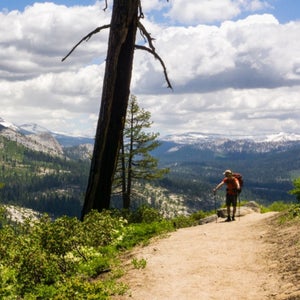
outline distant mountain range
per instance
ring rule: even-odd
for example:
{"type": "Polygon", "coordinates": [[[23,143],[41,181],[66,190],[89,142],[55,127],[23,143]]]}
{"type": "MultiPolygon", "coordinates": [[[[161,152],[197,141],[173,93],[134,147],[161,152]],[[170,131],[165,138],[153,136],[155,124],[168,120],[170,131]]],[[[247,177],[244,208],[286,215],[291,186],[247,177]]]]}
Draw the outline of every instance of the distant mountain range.
{"type": "Polygon", "coordinates": [[[300,141],[300,134],[290,133],[283,133],[283,132],[271,134],[252,135],[248,135],[218,134],[208,134],[196,132],[188,132],[188,133],[173,135],[168,135],[163,138],[164,141],[170,141],[175,142],[181,144],[191,144],[207,142],[214,140],[234,140],[232,141],[246,140],[260,142],[281,142],[296,141],[300,141]]]}
{"type": "Polygon", "coordinates": [[[296,145],[300,144],[300,135],[283,133],[275,133],[277,134],[267,135],[246,136],[238,135],[225,135],[212,134],[208,135],[200,133],[189,133],[178,135],[170,135],[162,138],[162,143],[169,143],[169,145],[175,145],[167,151],[172,152],[177,151],[183,147],[187,146],[205,150],[210,150],[219,153],[227,152],[225,153],[235,152],[240,153],[244,152],[249,153],[264,153],[276,150],[281,150],[288,149],[296,145]]]}
{"type": "MultiPolygon", "coordinates": [[[[247,151],[248,152],[265,152],[272,151],[275,149],[280,149],[289,148],[294,145],[300,143],[300,134],[279,132],[281,133],[254,135],[233,135],[229,134],[225,135],[217,134],[209,134],[197,132],[186,132],[188,133],[169,135],[165,136],[159,139],[163,144],[171,146],[168,150],[170,153],[178,150],[185,146],[191,146],[203,149],[216,151],[239,152],[247,151]]],[[[71,136],[63,133],[53,132],[44,127],[34,123],[25,123],[21,125],[16,125],[7,121],[0,117],[0,130],[8,130],[13,137],[13,132],[27,136],[51,136],[58,141],[61,147],[70,147],[85,144],[94,144],[94,139],[89,137],[71,136]]]]}
{"type": "MultiPolygon", "coordinates": [[[[281,200],[290,201],[294,198],[287,193],[293,188],[292,183],[293,179],[300,177],[300,134],[275,133],[270,135],[237,136],[233,135],[208,134],[193,132],[183,134],[171,135],[160,138],[161,145],[151,153],[159,159],[160,166],[170,168],[170,173],[160,183],[162,187],[167,189],[171,193],[181,197],[183,205],[193,210],[202,209],[212,209],[213,202],[211,192],[212,188],[222,179],[222,173],[226,168],[243,174],[245,181],[244,189],[242,194],[243,199],[254,200],[260,203],[270,203],[281,200]]],[[[21,144],[30,149],[61,157],[67,157],[74,160],[90,160],[94,142],[93,138],[71,136],[61,133],[53,132],[36,124],[30,123],[23,124],[18,126],[0,118],[0,135],[21,144]]],[[[222,193],[217,201],[222,201],[222,193]]]]}
{"type": "Polygon", "coordinates": [[[224,157],[229,155],[236,158],[244,155],[270,153],[286,151],[296,148],[300,146],[300,135],[280,133],[271,135],[261,136],[226,136],[215,134],[206,135],[201,133],[185,133],[187,134],[175,135],[171,135],[161,138],[162,146],[155,150],[155,154],[159,157],[165,159],[174,159],[179,156],[188,161],[196,159],[198,161],[202,157],[204,160],[219,157],[224,157]]]}

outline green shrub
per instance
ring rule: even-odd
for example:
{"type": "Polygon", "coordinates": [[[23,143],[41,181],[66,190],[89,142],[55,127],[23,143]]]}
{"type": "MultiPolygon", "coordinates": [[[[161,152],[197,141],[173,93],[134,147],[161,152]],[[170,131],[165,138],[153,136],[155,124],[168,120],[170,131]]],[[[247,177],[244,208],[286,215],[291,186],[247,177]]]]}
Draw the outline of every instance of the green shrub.
{"type": "Polygon", "coordinates": [[[37,284],[30,290],[28,290],[25,294],[23,298],[25,300],[33,300],[40,299],[47,300],[54,299],[58,292],[56,286],[54,285],[37,284]]]}
{"type": "Polygon", "coordinates": [[[109,293],[105,289],[104,284],[100,281],[88,281],[83,278],[79,277],[72,277],[62,284],[63,283],[59,283],[57,287],[57,291],[53,299],[58,300],[72,299],[73,300],[80,300],[84,299],[89,300],[109,299],[109,293]]]}
{"type": "Polygon", "coordinates": [[[280,220],[281,223],[284,223],[288,221],[300,221],[300,204],[296,204],[294,205],[290,205],[289,209],[288,209],[281,215],[280,220]]]}
{"type": "Polygon", "coordinates": [[[22,294],[32,290],[37,284],[41,284],[50,285],[56,282],[60,277],[61,272],[59,270],[59,266],[55,258],[46,254],[42,249],[33,249],[33,247],[29,247],[20,252],[20,256],[17,258],[19,259],[17,265],[15,266],[18,270],[17,278],[19,283],[21,287],[22,294]]]}
{"type": "Polygon", "coordinates": [[[149,223],[139,223],[131,224],[127,226],[123,238],[117,244],[118,249],[130,249],[136,245],[143,243],[143,244],[148,243],[149,239],[155,236],[174,230],[172,223],[166,220],[162,220],[164,221],[149,223]]]}
{"type": "Polygon", "coordinates": [[[132,258],[132,263],[135,269],[144,269],[146,267],[147,261],[144,259],[143,258],[141,259],[134,258],[133,260],[132,258]]]}
{"type": "Polygon", "coordinates": [[[112,212],[108,211],[104,211],[100,213],[94,209],[86,216],[82,224],[81,237],[85,244],[86,245],[98,247],[101,246],[105,246],[111,244],[115,240],[119,238],[123,234],[124,228],[127,223],[127,220],[121,217],[113,217],[112,212]]]}
{"type": "Polygon", "coordinates": [[[15,297],[18,293],[18,282],[16,277],[16,273],[17,273],[16,269],[0,264],[0,299],[7,299],[7,300],[11,299],[15,299],[15,297]]]}
{"type": "Polygon", "coordinates": [[[158,222],[163,220],[163,217],[159,210],[156,209],[148,205],[142,205],[135,211],[130,215],[130,223],[147,223],[158,222]]]}
{"type": "Polygon", "coordinates": [[[174,228],[184,228],[188,227],[195,226],[197,222],[192,218],[189,216],[182,215],[178,215],[178,216],[172,219],[172,221],[174,228]]]}
{"type": "Polygon", "coordinates": [[[293,218],[300,218],[300,205],[294,205],[290,210],[290,214],[291,214],[293,218]]]}
{"type": "Polygon", "coordinates": [[[276,212],[280,212],[289,209],[291,205],[290,203],[286,203],[282,201],[278,201],[274,202],[268,206],[267,207],[263,206],[261,206],[261,211],[262,213],[274,211],[276,212]]]}
{"type": "Polygon", "coordinates": [[[198,211],[194,213],[191,214],[190,217],[192,220],[196,221],[197,225],[199,223],[198,221],[206,217],[210,214],[212,213],[203,212],[201,209],[200,211],[198,211]]]}
{"type": "MultiPolygon", "coordinates": [[[[83,299],[88,300],[103,300],[110,299],[110,296],[115,295],[120,295],[124,294],[128,287],[122,283],[118,283],[113,280],[104,281],[98,280],[87,280],[83,277],[75,277],[70,278],[64,282],[61,282],[56,285],[56,292],[51,299],[56,300],[66,300],[64,299],[81,300],[83,299]]],[[[42,299],[48,299],[46,298],[39,298],[42,299]]]]}
{"type": "Polygon", "coordinates": [[[293,181],[294,189],[288,192],[291,193],[289,194],[295,195],[297,200],[300,202],[300,177],[298,178],[293,181]]]}
{"type": "MultiPolygon", "coordinates": [[[[101,288],[101,283],[89,284],[87,279],[96,277],[103,272],[109,271],[116,254],[114,243],[122,237],[126,220],[119,218],[112,218],[108,212],[99,213],[93,212],[82,222],[75,218],[63,217],[53,220],[45,214],[39,221],[27,222],[19,226],[6,225],[0,229],[0,267],[1,271],[0,280],[0,299],[15,299],[19,297],[26,299],[52,299],[77,292],[67,290],[61,294],[57,294],[57,285],[64,291],[64,282],[74,285],[74,289],[82,289],[82,294],[78,293],[78,298],[62,297],[66,299],[100,299],[96,296],[92,297],[88,294],[94,289],[96,295],[101,288]],[[79,275],[86,279],[75,280],[79,275]],[[83,291],[87,289],[87,294],[83,291]]],[[[107,291],[103,294],[106,298],[107,291]]]]}
{"type": "Polygon", "coordinates": [[[80,266],[79,264],[78,272],[92,278],[96,278],[99,274],[106,272],[110,270],[110,257],[107,257],[100,254],[102,253],[96,252],[94,249],[94,255],[92,256],[87,260],[81,261],[80,266]]]}

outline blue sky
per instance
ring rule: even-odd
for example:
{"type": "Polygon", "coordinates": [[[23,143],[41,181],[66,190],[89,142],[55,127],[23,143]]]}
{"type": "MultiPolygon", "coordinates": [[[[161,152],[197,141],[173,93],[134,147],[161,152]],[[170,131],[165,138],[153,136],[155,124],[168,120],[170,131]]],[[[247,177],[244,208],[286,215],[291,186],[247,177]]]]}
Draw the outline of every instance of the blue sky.
{"type": "Polygon", "coordinates": [[[47,1],[29,1],[17,0],[11,1],[13,0],[2,0],[1,3],[2,8],[6,8],[9,10],[18,10],[23,11],[25,7],[33,4],[36,3],[52,2],[56,4],[60,4],[68,6],[81,5],[92,5],[97,1],[93,0],[75,0],[47,1]]]}
{"type": "MultiPolygon", "coordinates": [[[[142,22],[153,37],[157,52],[164,60],[174,91],[167,90],[160,64],[148,53],[136,50],[131,87],[131,93],[136,95],[141,107],[151,112],[154,130],[162,135],[189,132],[259,135],[283,132],[300,134],[299,116],[300,112],[300,42],[298,37],[300,30],[300,1],[289,0],[171,0],[142,0],[145,17],[142,22]]],[[[19,125],[25,123],[33,122],[52,130],[77,135],[93,136],[99,111],[107,45],[108,31],[103,31],[82,45],[62,64],[61,59],[82,37],[97,27],[110,22],[110,9],[103,11],[105,1],[12,1],[1,1],[0,26],[0,92],[1,106],[0,117],[19,125]]],[[[138,34],[137,43],[145,43],[138,34]]],[[[111,6],[113,0],[107,0],[111,6]]]]}
{"type": "Polygon", "coordinates": [[[271,5],[273,5],[275,10],[271,10],[270,13],[273,13],[280,22],[283,23],[293,20],[300,20],[300,3],[299,1],[291,0],[273,0],[275,1],[271,1],[271,5]]]}
{"type": "Polygon", "coordinates": [[[285,23],[291,21],[300,20],[300,1],[290,0],[272,0],[270,1],[266,1],[269,5],[270,6],[264,9],[259,13],[269,13],[274,15],[280,22],[281,23],[285,23]]]}
{"type": "MultiPolygon", "coordinates": [[[[270,0],[265,2],[269,3],[270,7],[263,10],[260,12],[266,12],[274,14],[279,21],[283,23],[293,20],[300,20],[300,1],[294,0],[270,0]]],[[[9,10],[18,10],[22,11],[26,6],[31,5],[37,2],[41,3],[48,2],[52,2],[56,4],[60,4],[68,6],[81,5],[85,6],[86,5],[92,5],[97,1],[93,0],[69,0],[43,1],[13,0],[2,0],[1,5],[2,9],[6,8],[9,10]]]]}

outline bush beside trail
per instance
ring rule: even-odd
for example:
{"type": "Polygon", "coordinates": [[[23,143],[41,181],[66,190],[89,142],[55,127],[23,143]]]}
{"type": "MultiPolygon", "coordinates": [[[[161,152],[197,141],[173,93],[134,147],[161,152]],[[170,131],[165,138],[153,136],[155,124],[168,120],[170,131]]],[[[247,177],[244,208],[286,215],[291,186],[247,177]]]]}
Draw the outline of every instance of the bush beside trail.
{"type": "Polygon", "coordinates": [[[148,206],[143,206],[133,212],[125,211],[104,211],[100,213],[95,211],[88,214],[83,222],[74,217],[61,217],[53,220],[46,214],[40,217],[17,218],[10,215],[11,209],[0,208],[0,299],[85,299],[105,299],[114,294],[122,294],[126,289],[126,285],[117,283],[116,279],[122,275],[123,271],[118,259],[121,253],[130,249],[136,245],[148,243],[152,237],[176,230],[176,228],[197,225],[197,219],[207,215],[203,213],[196,213],[189,217],[178,217],[172,220],[164,219],[158,211],[148,206]]]}

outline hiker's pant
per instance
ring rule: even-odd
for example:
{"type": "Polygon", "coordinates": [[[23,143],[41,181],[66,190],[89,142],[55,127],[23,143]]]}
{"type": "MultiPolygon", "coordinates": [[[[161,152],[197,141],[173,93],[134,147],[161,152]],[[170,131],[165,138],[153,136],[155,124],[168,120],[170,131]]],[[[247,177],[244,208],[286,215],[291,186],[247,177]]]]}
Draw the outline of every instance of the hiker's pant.
{"type": "Polygon", "coordinates": [[[237,194],[233,195],[230,194],[226,194],[226,206],[228,206],[233,205],[231,206],[236,207],[237,205],[237,194]]]}

